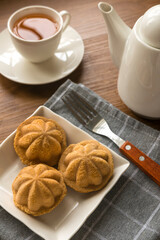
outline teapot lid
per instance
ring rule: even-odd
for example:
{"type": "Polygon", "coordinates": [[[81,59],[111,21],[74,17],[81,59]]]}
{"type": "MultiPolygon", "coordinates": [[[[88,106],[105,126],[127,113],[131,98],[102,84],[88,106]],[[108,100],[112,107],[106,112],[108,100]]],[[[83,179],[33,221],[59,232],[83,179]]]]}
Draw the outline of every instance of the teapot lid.
{"type": "Polygon", "coordinates": [[[160,48],[160,4],[151,8],[147,11],[146,12],[143,16],[140,25],[140,32],[139,32],[142,39],[145,42],[151,46],[156,48],[160,48]]]}

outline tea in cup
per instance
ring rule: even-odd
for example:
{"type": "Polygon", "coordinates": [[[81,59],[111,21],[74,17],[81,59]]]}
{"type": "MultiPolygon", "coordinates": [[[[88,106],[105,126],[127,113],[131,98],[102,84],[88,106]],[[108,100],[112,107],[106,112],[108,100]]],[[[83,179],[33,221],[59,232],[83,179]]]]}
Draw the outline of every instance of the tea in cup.
{"type": "Polygon", "coordinates": [[[37,6],[30,6],[20,9],[11,15],[8,21],[7,25],[10,36],[14,45],[17,50],[23,57],[32,62],[41,62],[46,60],[53,56],[58,47],[63,32],[69,24],[71,16],[68,11],[64,10],[60,12],[58,12],[54,9],[44,6],[35,5],[37,6]],[[63,21],[63,17],[66,19],[63,21]]]}

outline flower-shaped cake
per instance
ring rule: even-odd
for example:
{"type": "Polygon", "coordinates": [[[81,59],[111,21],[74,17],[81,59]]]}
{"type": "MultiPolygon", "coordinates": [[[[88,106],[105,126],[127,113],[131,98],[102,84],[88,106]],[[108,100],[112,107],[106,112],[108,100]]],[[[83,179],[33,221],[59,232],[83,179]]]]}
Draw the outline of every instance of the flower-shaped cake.
{"type": "Polygon", "coordinates": [[[88,140],[75,144],[69,145],[63,153],[59,161],[59,166],[58,164],[59,169],[63,176],[66,184],[77,191],[82,192],[89,192],[96,191],[104,187],[107,183],[113,174],[113,167],[114,169],[113,161],[111,153],[108,148],[107,148],[98,142],[94,140],[88,140]]]}
{"type": "Polygon", "coordinates": [[[66,136],[64,131],[60,125],[56,122],[50,119],[48,119],[44,117],[38,116],[33,116],[35,117],[31,117],[22,123],[21,123],[17,129],[16,135],[14,141],[14,147],[16,152],[20,158],[23,163],[27,165],[42,163],[52,166],[57,164],[62,153],[65,149],[67,144],[66,143],[66,136]]]}
{"type": "Polygon", "coordinates": [[[21,170],[13,182],[12,187],[14,201],[15,205],[23,211],[34,216],[38,216],[49,212],[57,206],[63,199],[67,192],[65,184],[62,176],[60,172],[54,168],[44,164],[39,164],[35,165],[31,165],[26,167],[21,170]]]}

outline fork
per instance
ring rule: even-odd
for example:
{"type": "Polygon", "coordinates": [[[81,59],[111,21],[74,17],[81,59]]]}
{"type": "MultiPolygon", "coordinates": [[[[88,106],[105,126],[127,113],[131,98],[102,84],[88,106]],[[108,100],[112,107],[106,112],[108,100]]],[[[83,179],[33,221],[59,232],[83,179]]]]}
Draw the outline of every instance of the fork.
{"type": "Polygon", "coordinates": [[[108,124],[105,119],[101,117],[95,109],[83,98],[77,93],[73,90],[68,93],[62,97],[62,100],[81,124],[91,131],[97,134],[102,135],[108,138],[114,142],[119,148],[120,152],[123,154],[130,160],[135,164],[147,175],[154,181],[159,185],[160,185],[160,165],[154,161],[136,147],[133,144],[126,140],[126,141],[111,131],[108,124]]]}

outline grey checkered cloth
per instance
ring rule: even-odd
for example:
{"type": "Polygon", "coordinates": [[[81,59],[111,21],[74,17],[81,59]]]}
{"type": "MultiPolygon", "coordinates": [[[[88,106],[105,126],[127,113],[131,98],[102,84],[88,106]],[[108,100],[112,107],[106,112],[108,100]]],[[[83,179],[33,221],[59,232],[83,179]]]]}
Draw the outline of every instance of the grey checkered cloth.
{"type": "MultiPolygon", "coordinates": [[[[97,208],[88,218],[83,225],[72,238],[72,240],[160,240],[160,187],[150,179],[132,163],[131,163],[128,169],[121,177],[117,183],[109,193],[104,198],[97,208]]],[[[128,140],[154,160],[160,164],[160,132],[149,127],[126,115],[114,107],[109,103],[81,84],[75,84],[68,79],[44,105],[58,114],[69,120],[69,121],[86,131],[95,138],[109,147],[119,154],[121,154],[115,144],[105,137],[99,136],[86,130],[73,116],[61,99],[64,94],[71,89],[78,91],[83,96],[87,99],[108,122],[112,130],[123,139],[128,140]]],[[[0,240],[39,240],[43,239],[34,233],[23,224],[0,207],[0,240]]]]}

